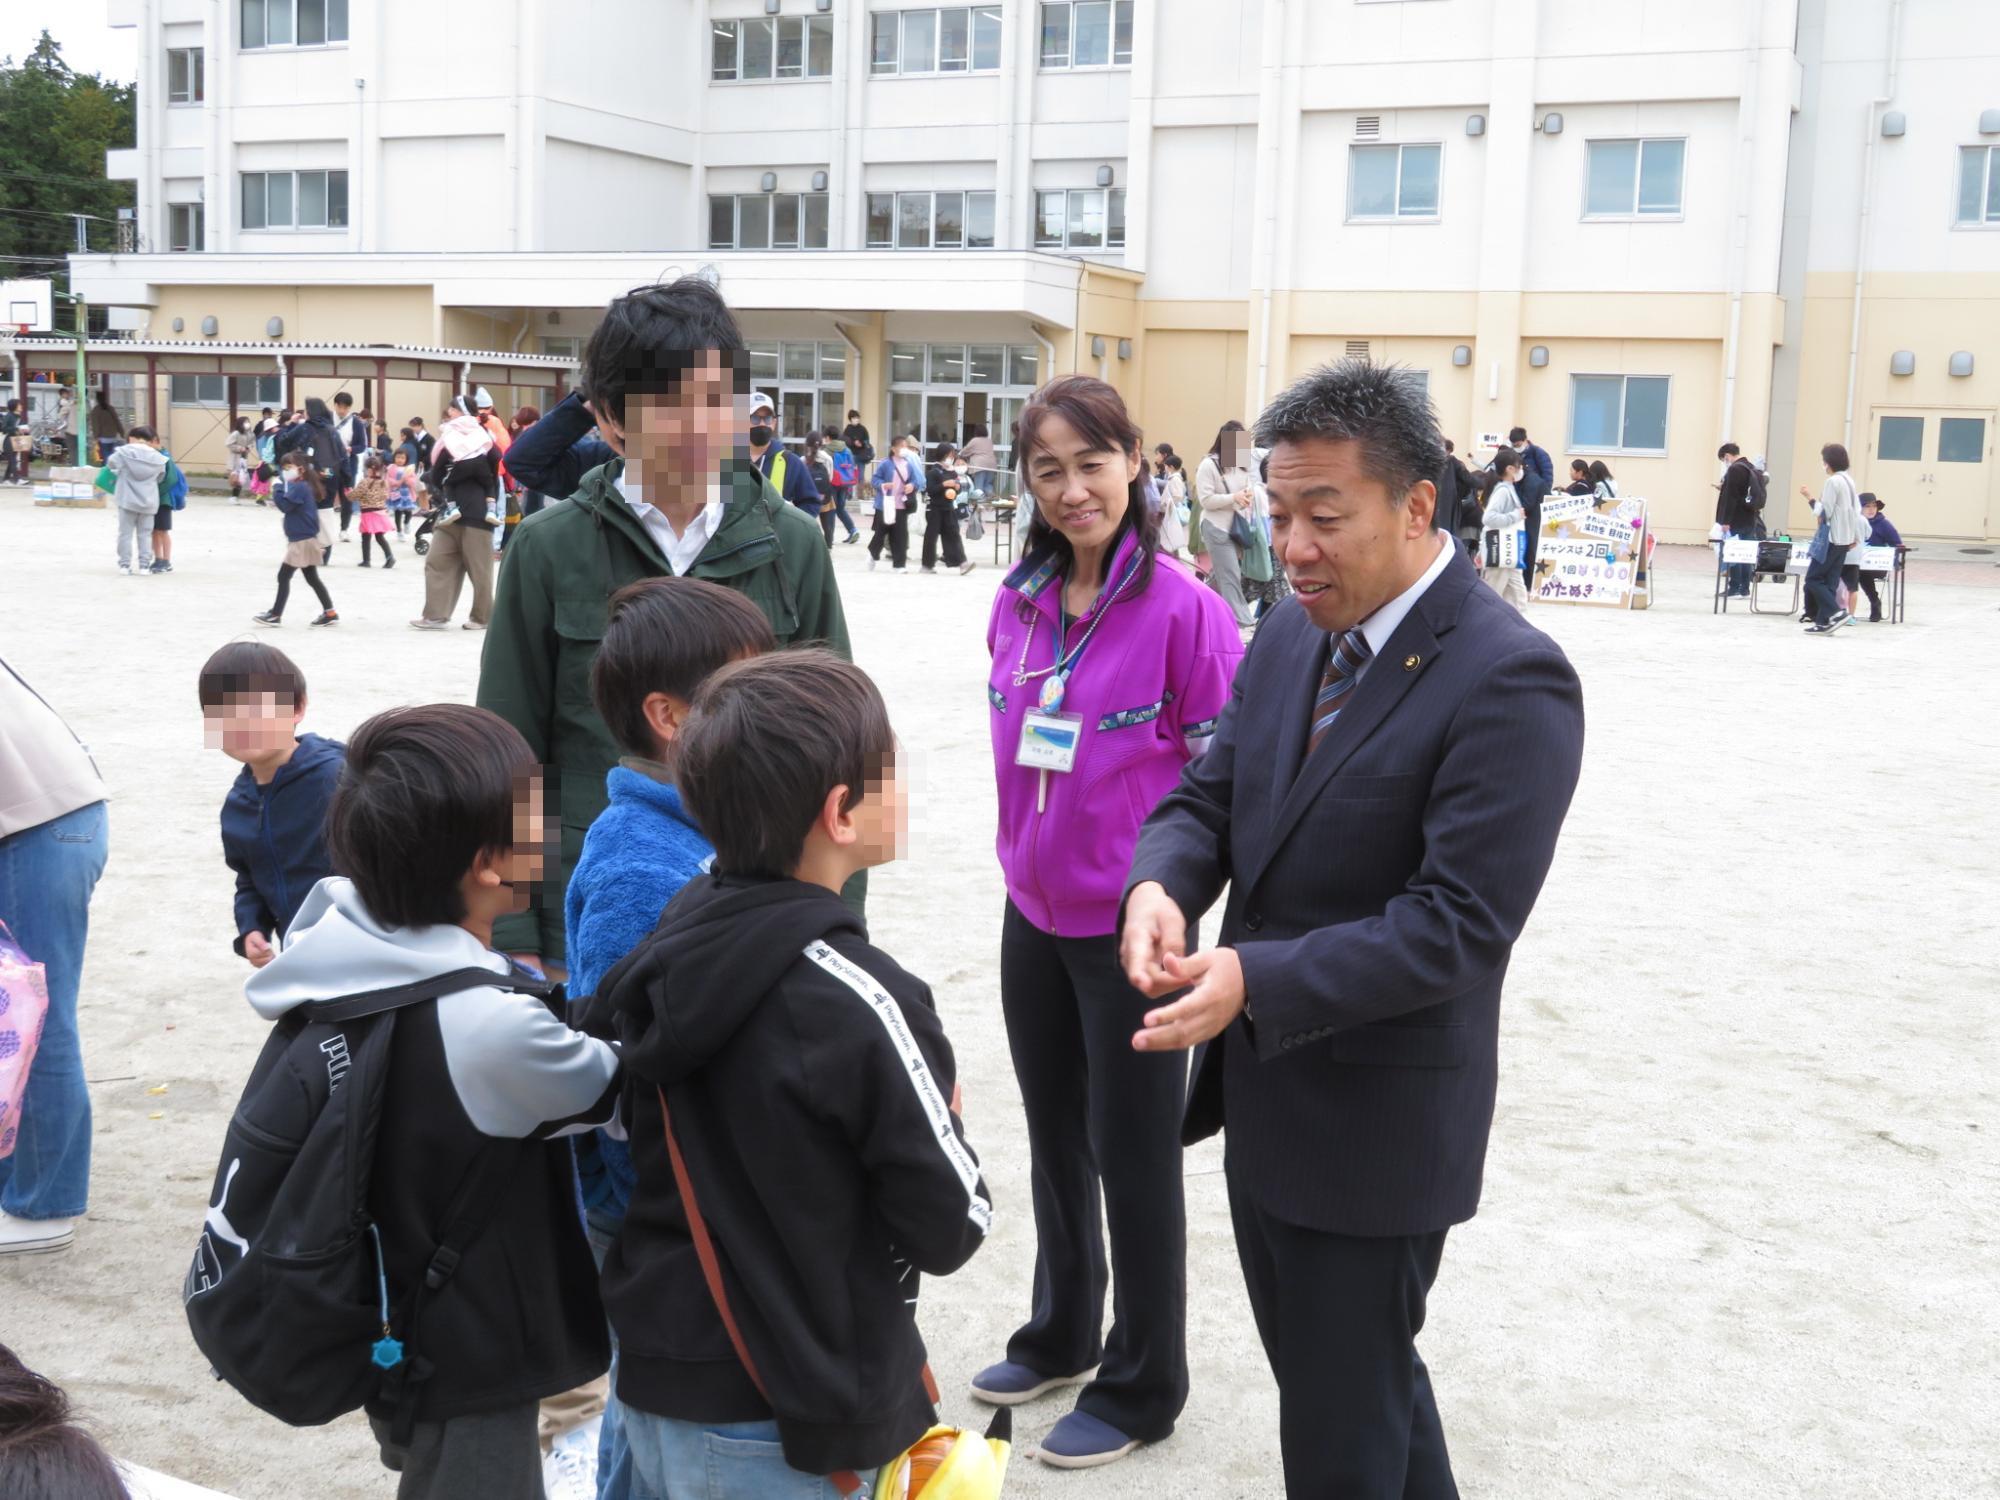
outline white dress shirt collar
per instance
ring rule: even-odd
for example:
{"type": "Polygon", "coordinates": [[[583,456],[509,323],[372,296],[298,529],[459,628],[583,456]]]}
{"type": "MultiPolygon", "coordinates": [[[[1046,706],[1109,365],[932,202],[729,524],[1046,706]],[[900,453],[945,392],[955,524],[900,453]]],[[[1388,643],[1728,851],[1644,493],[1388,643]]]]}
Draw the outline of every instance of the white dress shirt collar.
{"type": "Polygon", "coordinates": [[[1380,653],[1420,598],[1449,565],[1458,544],[1449,533],[1439,532],[1437,555],[1422,576],[1406,590],[1361,622],[1359,627],[1370,649],[1371,657],[1380,653]]]}
{"type": "Polygon", "coordinates": [[[658,508],[644,499],[639,479],[629,461],[616,482],[620,494],[660,549],[674,576],[685,576],[720,527],[725,506],[725,492],[719,476],[710,478],[707,502],[683,532],[677,533],[669,520],[658,508]]]}

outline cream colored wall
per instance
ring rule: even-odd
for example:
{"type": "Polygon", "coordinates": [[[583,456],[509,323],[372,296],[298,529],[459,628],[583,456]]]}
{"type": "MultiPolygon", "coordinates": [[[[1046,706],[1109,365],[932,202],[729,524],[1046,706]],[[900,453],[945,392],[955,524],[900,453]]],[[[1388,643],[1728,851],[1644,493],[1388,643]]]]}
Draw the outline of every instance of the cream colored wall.
{"type": "MultiPolygon", "coordinates": [[[[1866,283],[1851,435],[1846,441],[1857,486],[1870,490],[1878,407],[1915,408],[1968,414],[2000,414],[2000,274],[1876,273],[1866,283]],[[1957,350],[1975,354],[1974,374],[1959,379],[1948,375],[1949,356],[1957,350]],[[1891,356],[1901,349],[1916,355],[1916,372],[1904,378],[1889,374],[1891,356]]],[[[1843,272],[1813,272],[1807,276],[1797,442],[1784,475],[1773,465],[1774,490],[1782,479],[1786,519],[1795,530],[1811,527],[1812,518],[1797,488],[1808,484],[1816,495],[1825,474],[1818,455],[1823,443],[1844,440],[1848,355],[1852,335],[1853,277],[1843,272]]],[[[1911,537],[1937,536],[1943,531],[1911,497],[1885,492],[1882,496],[1899,531],[1911,537]]],[[[1988,459],[1984,539],[2000,541],[2000,464],[1988,459]]],[[[1989,454],[1995,434],[1989,424],[1989,454]]]]}
{"type": "Polygon", "coordinates": [[[196,287],[161,285],[146,331],[151,338],[197,338],[204,317],[216,316],[218,339],[255,342],[267,338],[267,321],[274,316],[283,319],[285,340],[359,341],[434,344],[439,342],[433,291],[430,286],[294,286],[196,287]],[[171,331],[173,318],[182,317],[185,327],[180,335],[171,331]]]}
{"type": "Polygon", "coordinates": [[[1149,446],[1165,440],[1186,458],[1190,469],[1206,451],[1223,421],[1234,418],[1248,422],[1255,416],[1241,408],[1248,354],[1248,333],[1224,328],[1165,328],[1155,325],[1147,331],[1135,353],[1142,393],[1133,409],[1149,446]]]}

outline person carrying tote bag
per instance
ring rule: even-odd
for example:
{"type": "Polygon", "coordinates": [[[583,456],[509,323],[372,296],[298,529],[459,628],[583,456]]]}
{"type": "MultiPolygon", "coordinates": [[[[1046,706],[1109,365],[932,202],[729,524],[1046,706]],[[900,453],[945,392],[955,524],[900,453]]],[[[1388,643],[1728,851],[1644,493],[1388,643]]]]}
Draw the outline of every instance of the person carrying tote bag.
{"type": "Polygon", "coordinates": [[[1250,438],[1242,423],[1231,419],[1219,430],[1214,445],[1199,467],[1196,480],[1196,498],[1200,513],[1199,531],[1203,549],[1210,557],[1209,583],[1230,606],[1240,629],[1253,623],[1242,588],[1241,551],[1236,538],[1236,520],[1253,505],[1250,472],[1250,438]]]}

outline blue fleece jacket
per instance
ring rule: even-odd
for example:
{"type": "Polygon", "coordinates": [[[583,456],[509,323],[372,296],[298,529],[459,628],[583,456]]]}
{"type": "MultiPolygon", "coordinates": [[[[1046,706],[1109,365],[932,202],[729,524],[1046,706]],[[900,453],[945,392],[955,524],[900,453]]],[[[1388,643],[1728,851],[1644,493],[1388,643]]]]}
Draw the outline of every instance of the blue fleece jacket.
{"type": "MultiPolygon", "coordinates": [[[[676,788],[621,763],[607,775],[608,804],[591,825],[565,894],[565,928],[569,994],[574,1000],[592,995],[606,973],[654,929],[666,904],[713,860],[713,849],[685,809],[676,788]]],[[[621,1217],[636,1180],[627,1145],[595,1134],[596,1163],[588,1146],[580,1143],[578,1153],[580,1187],[585,1207],[621,1217]]]]}
{"type": "Polygon", "coordinates": [[[247,933],[261,932],[276,945],[315,882],[333,873],[325,839],[327,814],[344,762],[344,744],[310,733],[299,735],[294,753],[268,784],[260,785],[247,765],[234,781],[220,814],[224,859],[237,877],[234,905],[237,934],[233,948],[240,956],[247,933]]]}

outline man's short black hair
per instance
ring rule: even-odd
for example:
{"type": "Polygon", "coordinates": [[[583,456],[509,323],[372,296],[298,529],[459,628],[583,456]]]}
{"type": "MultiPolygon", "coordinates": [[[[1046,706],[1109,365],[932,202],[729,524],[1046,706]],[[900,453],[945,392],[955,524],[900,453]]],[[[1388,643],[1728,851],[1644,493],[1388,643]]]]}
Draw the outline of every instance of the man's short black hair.
{"type": "Polygon", "coordinates": [[[340,391],[333,398],[334,404],[351,407],[353,403],[351,395],[345,391],[340,391]]]}
{"type": "Polygon", "coordinates": [[[1527,441],[1528,435],[1525,428],[1517,425],[1510,430],[1508,437],[1509,443],[1518,447],[1527,441]]]}
{"type": "Polygon", "coordinates": [[[748,391],[749,367],[740,357],[745,346],[739,327],[719,292],[705,280],[687,275],[673,282],[639,287],[612,301],[584,349],[577,382],[594,409],[623,424],[627,393],[669,392],[698,355],[711,350],[723,352],[734,371],[739,395],[748,391]]]}
{"type": "Polygon", "coordinates": [[[1741,450],[1739,446],[1732,442],[1725,442],[1717,451],[1717,460],[1728,460],[1740,456],[1741,450]]]}
{"type": "Polygon", "coordinates": [[[284,652],[261,641],[236,641],[223,645],[210,656],[200,670],[198,685],[199,700],[204,710],[225,705],[229,696],[270,693],[289,699],[295,711],[307,701],[307,685],[303,672],[284,652]]]}
{"type": "Polygon", "coordinates": [[[645,698],[656,691],[692,701],[704,679],[735,660],[776,649],[774,632],[762,612],[741,593],[698,578],[660,577],[639,580],[616,591],[610,603],[610,617],[591,668],[592,701],[624,753],[651,759],[661,752],[644,711],[645,698]]]}
{"type": "Polygon", "coordinates": [[[369,911],[386,926],[419,926],[457,923],[467,915],[460,884],[481,853],[510,851],[516,843],[516,811],[541,771],[528,744],[513,726],[488,709],[443,703],[388,710],[364,722],[348,741],[344,768],[328,817],[327,842],[334,870],[352,880],[369,911]]]}
{"type": "MultiPolygon", "coordinates": [[[[1363,470],[1387,487],[1391,504],[1401,508],[1412,486],[1424,480],[1436,484],[1447,463],[1443,439],[1427,392],[1406,367],[1377,364],[1362,358],[1319,366],[1279,393],[1256,422],[1255,444],[1268,451],[1283,443],[1322,440],[1358,442],[1363,470]]],[[[1433,514],[1433,526],[1443,525],[1447,508],[1440,503],[1433,514]]]]}
{"type": "Polygon", "coordinates": [[[785,876],[797,870],[809,832],[833,788],[844,787],[849,810],[892,773],[896,744],[882,697],[866,673],[827,650],[811,648],[773,653],[724,667],[705,682],[677,739],[675,778],[686,805],[716,850],[718,868],[727,874],[785,876]]]}

